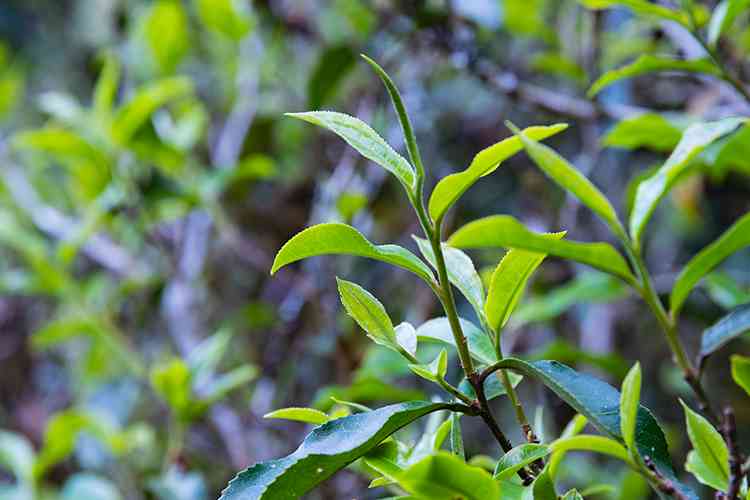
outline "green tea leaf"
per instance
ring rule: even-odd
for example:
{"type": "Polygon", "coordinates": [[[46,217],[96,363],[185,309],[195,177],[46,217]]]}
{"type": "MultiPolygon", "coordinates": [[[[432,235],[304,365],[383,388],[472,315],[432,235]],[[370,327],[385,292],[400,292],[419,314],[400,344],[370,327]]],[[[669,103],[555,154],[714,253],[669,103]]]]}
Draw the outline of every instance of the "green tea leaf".
{"type": "MultiPolygon", "coordinates": [[[[498,264],[491,277],[487,299],[484,310],[489,326],[496,332],[500,332],[507,322],[520,300],[532,274],[545,258],[545,254],[518,249],[510,249],[498,264]]],[[[564,233],[543,235],[551,240],[558,240],[563,237],[564,233]]]]}
{"type": "Polygon", "coordinates": [[[500,489],[497,482],[483,469],[471,466],[454,455],[444,452],[440,452],[427,457],[405,469],[398,478],[399,485],[417,498],[425,500],[483,500],[500,498],[500,489]]]}
{"type": "Polygon", "coordinates": [[[726,492],[729,485],[729,453],[721,434],[713,427],[709,421],[689,408],[685,403],[681,401],[685,414],[688,436],[693,447],[693,452],[689,455],[686,465],[686,469],[695,475],[700,482],[722,491],[726,492]]]}
{"type": "Polygon", "coordinates": [[[549,473],[548,469],[544,469],[536,478],[530,488],[525,489],[522,499],[525,500],[558,500],[558,496],[555,489],[554,483],[549,473]]]}
{"type": "Polygon", "coordinates": [[[738,337],[750,331],[750,303],[737,307],[708,329],[704,330],[701,341],[700,357],[706,357],[715,352],[733,339],[738,337]]]}
{"type": "MultiPolygon", "coordinates": [[[[523,146],[520,139],[514,136],[503,140],[481,151],[476,155],[467,169],[461,172],[449,175],[439,181],[430,196],[428,205],[429,215],[436,221],[441,220],[445,213],[461,196],[467,190],[482,177],[495,171],[501,163],[521,150],[523,146]]],[[[557,125],[529,127],[523,130],[527,137],[537,140],[542,140],[566,129],[567,124],[555,124],[557,125]]]]}
{"type": "Polygon", "coordinates": [[[369,292],[355,283],[336,278],[341,301],[348,313],[352,317],[374,342],[384,346],[398,351],[398,344],[395,330],[390,318],[381,302],[369,292]]]}
{"type": "Polygon", "coordinates": [[[180,0],[157,0],[151,7],[144,21],[144,34],[152,55],[162,73],[172,73],[190,49],[188,18],[180,0]]]}
{"type": "Polygon", "coordinates": [[[748,357],[737,355],[731,355],[731,368],[733,380],[741,387],[745,390],[748,395],[750,395],[750,357],[748,357]]]}
{"type": "Polygon", "coordinates": [[[708,27],[708,42],[711,47],[715,47],[721,36],[733,23],[737,16],[750,6],[750,1],[746,0],[722,0],[713,10],[708,27]]]}
{"type": "Polygon", "coordinates": [[[447,351],[443,348],[435,359],[430,364],[408,364],[409,369],[417,375],[429,381],[437,382],[444,379],[447,373],[447,351]]]}
{"type": "MultiPolygon", "coordinates": [[[[577,372],[566,366],[554,361],[537,361],[531,363],[513,358],[506,358],[496,364],[502,369],[511,369],[540,380],[557,395],[589,420],[600,432],[618,441],[622,440],[619,415],[620,393],[607,383],[587,374],[577,372]]],[[[697,495],[677,479],[673,470],[665,436],[651,412],[641,405],[638,410],[634,444],[639,454],[651,457],[658,471],[671,481],[679,491],[692,500],[698,500],[697,495]]]]}
{"type": "Polygon", "coordinates": [[[508,479],[515,475],[517,471],[530,464],[547,456],[551,451],[547,445],[530,443],[526,443],[515,447],[503,455],[497,463],[494,474],[494,479],[508,479]]]}
{"type": "Polygon", "coordinates": [[[389,406],[368,412],[359,413],[333,420],[314,429],[295,452],[283,458],[259,463],[239,473],[222,493],[220,500],[242,500],[250,498],[260,500],[278,500],[301,497],[306,493],[338,471],[364,455],[393,433],[422,416],[441,410],[458,410],[454,405],[415,401],[389,406]]]}
{"type": "Polygon", "coordinates": [[[643,16],[666,20],[674,21],[687,26],[688,18],[686,13],[673,10],[646,0],[579,0],[579,3],[591,9],[602,9],[620,5],[629,8],[636,14],[643,16]]]}
{"type": "Polygon", "coordinates": [[[634,77],[653,72],[676,72],[699,73],[718,76],[722,73],[710,59],[704,59],[682,60],[668,57],[647,54],[642,55],[633,62],[623,67],[606,72],[593,83],[588,92],[588,96],[592,97],[608,86],[620,80],[634,77]]]}
{"type": "Polygon", "coordinates": [[[150,376],[150,380],[155,392],[159,395],[180,418],[189,419],[192,415],[194,407],[195,401],[192,396],[192,375],[187,364],[179,358],[175,358],[169,362],[154,367],[151,372],[150,376]]]}
{"type": "Polygon", "coordinates": [[[415,186],[415,173],[413,168],[406,159],[397,153],[368,125],[357,118],[342,113],[326,111],[315,111],[300,113],[286,113],[286,115],[326,128],[339,136],[366,158],[380,165],[396,177],[406,189],[407,193],[411,194],[415,186]]]}
{"type": "Polygon", "coordinates": [[[290,407],[276,410],[264,415],[263,418],[270,419],[279,419],[296,421],[319,425],[323,424],[329,421],[330,417],[325,413],[317,409],[300,407],[290,407]]]}
{"type": "Polygon", "coordinates": [[[637,116],[620,120],[602,139],[603,146],[631,149],[645,148],[660,152],[671,152],[678,144],[682,135],[682,130],[666,119],[663,115],[655,113],[644,113],[637,116]]]}
{"type": "Polygon", "coordinates": [[[587,435],[583,434],[556,440],[549,444],[549,448],[551,452],[566,452],[575,450],[582,451],[589,451],[614,457],[627,463],[631,462],[627,449],[619,442],[609,437],[594,435],[587,435]]]}
{"type": "Polygon", "coordinates": [[[396,245],[373,245],[360,233],[352,227],[345,224],[335,223],[325,223],[316,225],[303,230],[292,238],[279,250],[272,265],[271,274],[275,273],[279,269],[289,264],[312,256],[329,255],[352,255],[379,260],[409,270],[430,284],[434,281],[434,275],[427,265],[409,251],[396,245]]]}
{"type": "Polygon", "coordinates": [[[673,186],[676,181],[688,168],[693,158],[706,148],[710,144],[721,137],[734,131],[745,119],[729,118],[720,121],[699,123],[690,126],[685,132],[676,148],[664,164],[650,177],[639,184],[630,218],[630,232],[636,246],[640,245],[643,231],[657,205],[663,197],[673,186]]]}
{"type": "Polygon", "coordinates": [[[209,30],[235,41],[239,41],[249,33],[253,26],[253,21],[252,14],[247,4],[240,0],[195,0],[197,5],[197,9],[200,19],[209,30]]]}
{"type": "Polygon", "coordinates": [[[594,184],[561,156],[552,149],[531,139],[509,122],[508,126],[520,137],[527,152],[530,157],[542,171],[561,187],[573,195],[602,219],[617,233],[625,233],[613,207],[609,201],[594,184]]]}
{"type": "Polygon", "coordinates": [[[562,496],[561,500],[584,500],[584,496],[575,489],[572,489],[568,491],[562,496]]]}
{"type": "MultiPolygon", "coordinates": [[[[483,364],[492,364],[496,359],[494,348],[491,341],[487,335],[470,321],[460,318],[459,320],[462,327],[462,330],[467,339],[470,353],[473,358],[483,364]]],[[[455,343],[451,330],[450,323],[446,317],[440,317],[429,320],[417,328],[417,336],[420,341],[438,341],[455,347],[455,343]]]]}
{"type": "MultiPolygon", "coordinates": [[[[576,414],[566,426],[563,430],[558,439],[563,439],[575,436],[581,433],[588,422],[585,416],[578,414],[576,414]]],[[[551,454],[547,467],[550,474],[553,478],[557,475],[557,471],[567,452],[559,450],[551,454]]]]}
{"type": "Polygon", "coordinates": [[[472,248],[493,247],[516,248],[555,256],[580,262],[614,275],[631,284],[636,282],[625,260],[611,245],[604,243],[586,243],[563,240],[552,240],[547,234],[532,232],[512,216],[496,215],[474,221],[457,230],[449,239],[448,244],[461,248],[472,248]]]}
{"type": "Polygon", "coordinates": [[[736,222],[715,241],[701,251],[690,260],[680,273],[671,292],[670,301],[670,313],[676,318],[681,308],[689,294],[702,278],[710,272],[726,258],[736,252],[750,245],[750,211],[736,222]]]}
{"type": "Polygon", "coordinates": [[[640,399],[642,373],[638,361],[631,369],[623,381],[621,390],[620,407],[620,418],[621,434],[626,444],[629,449],[634,449],[635,432],[640,399]]]}

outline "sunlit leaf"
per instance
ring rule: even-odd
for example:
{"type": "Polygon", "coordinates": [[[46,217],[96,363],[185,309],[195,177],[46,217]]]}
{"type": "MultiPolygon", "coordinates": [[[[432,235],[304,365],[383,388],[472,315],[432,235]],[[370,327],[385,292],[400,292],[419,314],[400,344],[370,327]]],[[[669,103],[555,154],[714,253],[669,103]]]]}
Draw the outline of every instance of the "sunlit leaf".
{"type": "Polygon", "coordinates": [[[389,348],[398,350],[398,344],[394,327],[390,318],[381,302],[369,292],[357,284],[337,278],[337,282],[340,298],[347,312],[359,325],[374,342],[389,348]]]}
{"type": "Polygon", "coordinates": [[[630,463],[630,457],[626,448],[619,442],[611,438],[603,436],[582,434],[580,435],[557,439],[549,444],[549,448],[551,452],[565,452],[577,450],[580,451],[588,451],[611,456],[625,462],[630,463]]]}
{"type": "Polygon", "coordinates": [[[427,457],[405,469],[398,477],[399,485],[417,498],[425,500],[483,500],[500,498],[500,489],[498,483],[483,469],[469,465],[454,455],[442,452],[427,457]]]}
{"type": "Polygon", "coordinates": [[[708,44],[713,47],[716,46],[721,36],[733,23],[738,16],[746,9],[750,6],[750,1],[746,0],[722,0],[713,10],[708,27],[708,44]]]}
{"type": "Polygon", "coordinates": [[[729,485],[729,453],[726,445],[720,433],[713,427],[709,421],[689,408],[685,403],[681,401],[685,414],[688,436],[693,447],[693,451],[689,455],[686,464],[686,469],[695,475],[699,481],[712,487],[726,492],[729,485]]]}
{"type": "Polygon", "coordinates": [[[603,146],[630,149],[644,148],[662,152],[671,152],[679,142],[683,131],[665,118],[662,114],[652,113],[644,113],[637,116],[620,120],[602,139],[603,146]]]}
{"type": "Polygon", "coordinates": [[[290,407],[276,410],[264,415],[263,418],[272,419],[279,419],[297,421],[318,425],[326,423],[330,420],[329,416],[325,413],[317,409],[300,407],[290,407]]]}
{"type": "Polygon", "coordinates": [[[737,355],[731,355],[731,366],[732,376],[735,383],[744,389],[746,393],[750,396],[750,357],[748,357],[737,355]]]}
{"type": "Polygon", "coordinates": [[[640,400],[641,382],[642,378],[640,364],[635,363],[623,381],[621,389],[620,408],[620,424],[622,437],[629,449],[634,449],[634,443],[637,418],[640,400]]]}

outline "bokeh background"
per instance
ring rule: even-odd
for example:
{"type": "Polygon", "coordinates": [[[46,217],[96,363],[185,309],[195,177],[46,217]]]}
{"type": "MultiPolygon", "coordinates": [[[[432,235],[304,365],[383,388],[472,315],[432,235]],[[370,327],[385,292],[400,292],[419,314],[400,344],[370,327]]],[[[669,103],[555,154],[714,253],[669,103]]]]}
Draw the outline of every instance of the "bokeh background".
{"type": "MultiPolygon", "coordinates": [[[[372,345],[339,306],[334,275],[356,280],[382,298],[394,319],[419,323],[439,313],[430,291],[404,272],[377,263],[349,258],[316,258],[268,276],[274,254],[290,236],[309,225],[326,221],[348,221],[377,243],[395,242],[411,248],[418,226],[397,184],[331,134],[283,116],[284,112],[334,108],[369,121],[396,149],[403,149],[400,130],[382,85],[358,55],[364,52],[379,61],[399,85],[414,122],[430,181],[465,167],[477,151],[509,135],[504,119],[520,125],[570,123],[569,130],[547,141],[599,185],[624,215],[632,194],[631,179],[663,161],[689,122],[749,112],[733,90],[703,76],[654,75],[618,83],[592,100],[585,91],[597,76],[646,52],[693,56],[700,48],[676,28],[634,17],[625,10],[589,11],[573,0],[269,0],[3,0],[0,4],[0,367],[0,498],[197,500],[215,498],[235,472],[255,462],[289,453],[309,429],[304,425],[261,418],[272,409],[291,405],[332,409],[335,398],[373,405],[430,396],[431,388],[414,380],[389,353],[372,345]],[[628,134],[612,132],[617,123],[645,112],[660,113],[636,123],[628,134]],[[23,488],[27,481],[38,484],[35,494],[23,488]]],[[[683,421],[676,397],[687,394],[647,308],[613,279],[552,258],[539,270],[506,338],[506,351],[532,357],[554,358],[618,383],[630,365],[640,359],[645,371],[644,400],[669,428],[683,421]]],[[[697,159],[697,174],[684,180],[659,209],[645,246],[659,289],[667,291],[681,265],[750,208],[750,134],[744,133],[729,155],[720,144],[697,159]]],[[[537,230],[568,230],[570,238],[587,241],[612,239],[604,226],[552,184],[521,153],[470,190],[448,217],[449,229],[482,215],[508,212],[537,230]]],[[[750,300],[750,252],[733,256],[691,296],[681,326],[681,335],[693,353],[701,331],[733,306],[750,300]]],[[[565,464],[565,481],[576,486],[596,477],[617,487],[601,498],[648,498],[648,492],[624,489],[622,468],[590,456],[571,454],[565,464]]],[[[537,427],[556,434],[572,412],[541,387],[525,382],[520,394],[536,412],[537,427]]],[[[725,359],[712,359],[706,385],[737,408],[741,438],[747,440],[750,404],[729,381],[725,359]]],[[[367,490],[367,480],[345,470],[309,498],[379,498],[383,490],[367,490]]],[[[750,79],[748,15],[742,15],[726,49],[738,74],[750,79]]],[[[465,423],[468,453],[498,455],[479,428],[465,423]]],[[[672,442],[676,461],[681,464],[687,447],[677,431],[672,442]]],[[[490,269],[502,252],[475,254],[490,269]]],[[[512,422],[510,408],[499,400],[496,411],[503,421],[512,422]]]]}

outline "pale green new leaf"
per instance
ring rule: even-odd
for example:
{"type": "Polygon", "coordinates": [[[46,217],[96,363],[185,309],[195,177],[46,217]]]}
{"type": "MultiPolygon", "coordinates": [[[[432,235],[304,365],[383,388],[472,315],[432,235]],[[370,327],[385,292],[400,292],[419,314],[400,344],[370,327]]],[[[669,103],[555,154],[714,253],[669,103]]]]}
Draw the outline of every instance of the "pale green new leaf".
{"type": "Polygon", "coordinates": [[[447,373],[447,351],[444,347],[435,359],[430,364],[409,364],[408,366],[411,371],[420,377],[433,382],[437,382],[444,379],[447,373]]]}
{"type": "Polygon", "coordinates": [[[674,21],[684,25],[688,24],[688,18],[685,13],[673,10],[648,0],[579,0],[580,3],[590,9],[602,9],[617,6],[623,6],[629,8],[636,14],[657,19],[661,19],[674,21]]]}
{"type": "Polygon", "coordinates": [[[532,232],[512,216],[496,215],[474,221],[464,226],[455,232],[449,240],[449,244],[461,248],[475,248],[492,247],[517,248],[555,256],[580,262],[614,275],[631,284],[636,282],[623,257],[611,245],[599,242],[595,243],[587,243],[562,240],[551,240],[548,234],[532,232]]]}
{"type": "Polygon", "coordinates": [[[375,343],[398,351],[398,344],[395,330],[390,318],[381,302],[369,292],[355,283],[337,278],[337,283],[341,301],[348,313],[375,343]]]}
{"type": "Polygon", "coordinates": [[[688,436],[693,448],[686,463],[686,469],[695,475],[699,481],[719,490],[726,492],[729,484],[729,453],[726,445],[720,433],[713,427],[709,421],[689,408],[685,403],[681,401],[685,414],[688,436]]]}
{"type": "Polygon", "coordinates": [[[328,255],[352,255],[379,260],[409,270],[429,283],[435,281],[432,272],[426,264],[409,251],[396,245],[373,245],[364,236],[351,226],[339,223],[326,223],[310,227],[297,234],[292,238],[281,248],[276,256],[271,271],[271,275],[288,264],[313,256],[328,255]]]}
{"type": "MultiPolygon", "coordinates": [[[[532,274],[545,258],[546,254],[517,249],[510,249],[499,263],[491,276],[488,294],[484,309],[489,325],[495,332],[499,332],[504,327],[518,303],[532,274]]],[[[551,240],[560,240],[565,233],[543,235],[551,240]]]]}
{"type": "Polygon", "coordinates": [[[750,6],[750,0],[722,0],[713,10],[708,27],[708,42],[710,46],[715,47],[721,36],[733,23],[737,16],[750,6]]]}
{"type": "Polygon", "coordinates": [[[290,407],[273,411],[264,415],[263,418],[270,419],[279,419],[296,421],[319,425],[323,424],[329,421],[330,417],[325,413],[317,409],[300,407],[290,407]]]}
{"type": "Polygon", "coordinates": [[[511,478],[517,471],[530,464],[547,456],[551,451],[547,445],[530,443],[526,443],[515,447],[503,455],[497,463],[494,474],[496,480],[511,478]]]}
{"type": "Polygon", "coordinates": [[[750,394],[750,357],[748,357],[737,355],[731,355],[731,370],[733,379],[735,383],[744,389],[749,396],[750,394]]]}
{"type": "Polygon", "coordinates": [[[500,488],[497,482],[483,469],[471,466],[454,455],[446,452],[440,452],[427,457],[405,469],[398,477],[398,483],[408,492],[421,500],[484,500],[500,498],[500,488]]]}
{"type": "Polygon", "coordinates": [[[528,154],[542,171],[561,187],[572,194],[581,202],[601,218],[617,233],[623,234],[622,226],[613,207],[609,201],[595,185],[559,154],[547,146],[536,142],[511,124],[507,124],[520,137],[528,154]]]}
{"type": "Polygon", "coordinates": [[[634,444],[636,424],[640,398],[642,374],[640,365],[637,361],[628,373],[623,381],[621,389],[620,408],[620,424],[622,437],[629,449],[634,449],[634,444]]]}
{"type": "MultiPolygon", "coordinates": [[[[461,196],[467,190],[482,177],[495,171],[501,163],[521,150],[523,146],[519,138],[514,136],[503,140],[479,152],[472,161],[469,167],[462,172],[451,174],[440,180],[431,194],[428,205],[429,214],[435,221],[439,221],[445,213],[461,196]]],[[[542,140],[566,129],[567,124],[557,124],[549,126],[535,126],[524,129],[524,134],[535,140],[542,140]]]]}
{"type": "Polygon", "coordinates": [[[685,132],[676,148],[664,164],[650,177],[646,179],[639,184],[630,218],[630,232],[636,246],[640,245],[642,234],[654,210],[662,198],[673,186],[676,181],[687,169],[694,158],[710,144],[723,136],[732,132],[746,120],[741,118],[729,118],[713,122],[698,123],[690,126],[685,132]]]}
{"type": "Polygon", "coordinates": [[[602,139],[603,146],[630,149],[645,148],[661,152],[671,152],[679,142],[682,135],[682,129],[669,121],[662,114],[652,113],[644,113],[637,116],[620,120],[602,139]]]}
{"type": "Polygon", "coordinates": [[[627,463],[631,462],[627,449],[619,442],[611,438],[605,436],[581,434],[581,435],[558,439],[549,444],[550,452],[566,452],[575,450],[584,451],[589,451],[614,457],[627,463]]]}
{"type": "MultiPolygon", "coordinates": [[[[460,325],[467,340],[470,353],[473,358],[483,364],[492,364],[496,359],[494,348],[490,339],[486,334],[471,322],[462,318],[459,318],[460,325]]],[[[450,345],[455,347],[455,342],[452,334],[449,320],[445,317],[440,317],[429,320],[418,327],[416,331],[417,335],[419,341],[435,341],[450,345]]]]}
{"type": "Polygon", "coordinates": [[[75,474],[67,480],[61,492],[59,500],[121,500],[122,496],[113,482],[108,479],[89,473],[84,472],[75,474]]]}
{"type": "Polygon", "coordinates": [[[734,253],[750,245],[750,212],[742,217],[725,232],[718,239],[702,250],[690,260],[680,273],[671,292],[670,301],[671,314],[676,317],[689,294],[699,281],[725,259],[734,253]]]}
{"type": "Polygon", "coordinates": [[[681,60],[670,57],[646,54],[641,56],[633,62],[623,67],[606,72],[593,83],[588,92],[588,97],[593,97],[603,89],[612,84],[623,79],[630,78],[653,72],[675,72],[698,73],[717,76],[721,74],[720,70],[716,66],[710,59],[681,60]]]}
{"type": "Polygon", "coordinates": [[[301,113],[286,113],[286,115],[326,128],[339,136],[366,158],[380,165],[396,177],[410,194],[414,190],[416,178],[414,170],[407,160],[393,150],[390,145],[368,125],[357,118],[342,113],[327,111],[312,111],[301,113]]]}

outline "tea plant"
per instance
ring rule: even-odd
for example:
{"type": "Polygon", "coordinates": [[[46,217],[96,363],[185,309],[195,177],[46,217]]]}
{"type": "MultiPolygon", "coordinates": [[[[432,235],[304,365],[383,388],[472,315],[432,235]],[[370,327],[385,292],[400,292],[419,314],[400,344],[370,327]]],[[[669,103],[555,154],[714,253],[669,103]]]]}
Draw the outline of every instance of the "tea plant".
{"type": "MultiPolygon", "coordinates": [[[[384,168],[400,182],[424,235],[414,238],[422,258],[399,245],[375,245],[353,227],[339,223],[318,224],[298,233],[278,251],[270,273],[300,260],[319,255],[353,255],[378,260],[411,272],[433,292],[446,314],[417,327],[405,322],[395,326],[384,305],[374,295],[356,283],[336,278],[342,306],[373,342],[399,354],[413,373],[443,390],[443,400],[405,402],[373,410],[340,400],[353,414],[327,413],[309,408],[284,408],[267,416],[318,424],[292,455],[257,464],[238,474],[223,492],[222,500],[298,498],[339,470],[350,465],[373,480],[370,486],[384,486],[404,498],[447,499],[582,498],[582,493],[572,489],[561,496],[554,487],[558,469],[568,451],[583,450],[615,457],[644,479],[663,498],[698,499],[698,495],[674,471],[665,436],[653,413],[639,403],[642,382],[639,362],[626,375],[620,391],[605,382],[553,360],[528,361],[503,353],[502,336],[531,276],[548,255],[575,261],[613,276],[640,296],[654,315],[676,362],[693,392],[699,412],[683,401],[687,433],[693,448],[684,467],[720,497],[736,499],[746,494],[748,463],[743,464],[731,407],[719,414],[700,381],[705,358],[750,327],[747,305],[739,307],[705,333],[698,362],[691,361],[678,334],[679,312],[692,289],[725,258],[750,244],[750,213],[744,216],[685,266],[673,286],[668,307],[660,300],[642,255],[642,239],[655,208],[678,180],[688,174],[695,158],[709,146],[747,126],[745,117],[695,123],[686,129],[666,162],[638,183],[626,228],[609,200],[562,156],[539,142],[565,130],[566,124],[520,128],[508,123],[513,135],[478,153],[466,170],[441,178],[426,198],[425,169],[405,106],[395,84],[378,64],[365,57],[385,85],[401,124],[409,160],[398,154],[366,123],[345,114],[322,110],[288,115],[333,131],[363,156],[384,168]],[[444,215],[471,186],[521,150],[554,182],[574,196],[605,223],[619,243],[619,250],[609,243],[570,241],[563,232],[539,234],[509,215],[497,215],[470,222],[444,239],[444,215]],[[559,437],[539,439],[515,388],[524,377],[539,381],[579,413],[559,437]],[[465,457],[460,420],[478,416],[505,453],[497,460],[465,457]],[[491,275],[486,291],[471,259],[462,249],[496,248],[509,249],[491,275]],[[507,395],[526,443],[512,443],[494,416],[488,401],[507,395]],[[396,431],[431,413],[425,433],[414,446],[402,441],[396,431]],[[453,288],[460,292],[476,313],[478,325],[459,317],[453,288]],[[448,377],[449,349],[456,351],[461,371],[458,382],[448,377]],[[430,343],[445,345],[433,360],[424,359],[423,351],[430,343]],[[601,434],[581,434],[587,422],[601,434]]],[[[738,384],[747,389],[750,362],[742,356],[732,357],[732,373],[738,384]]],[[[623,3],[649,14],[676,16],[676,11],[636,1],[623,3]]],[[[592,494],[604,487],[592,484],[592,494]]],[[[600,6],[618,2],[589,2],[600,6]]]]}

